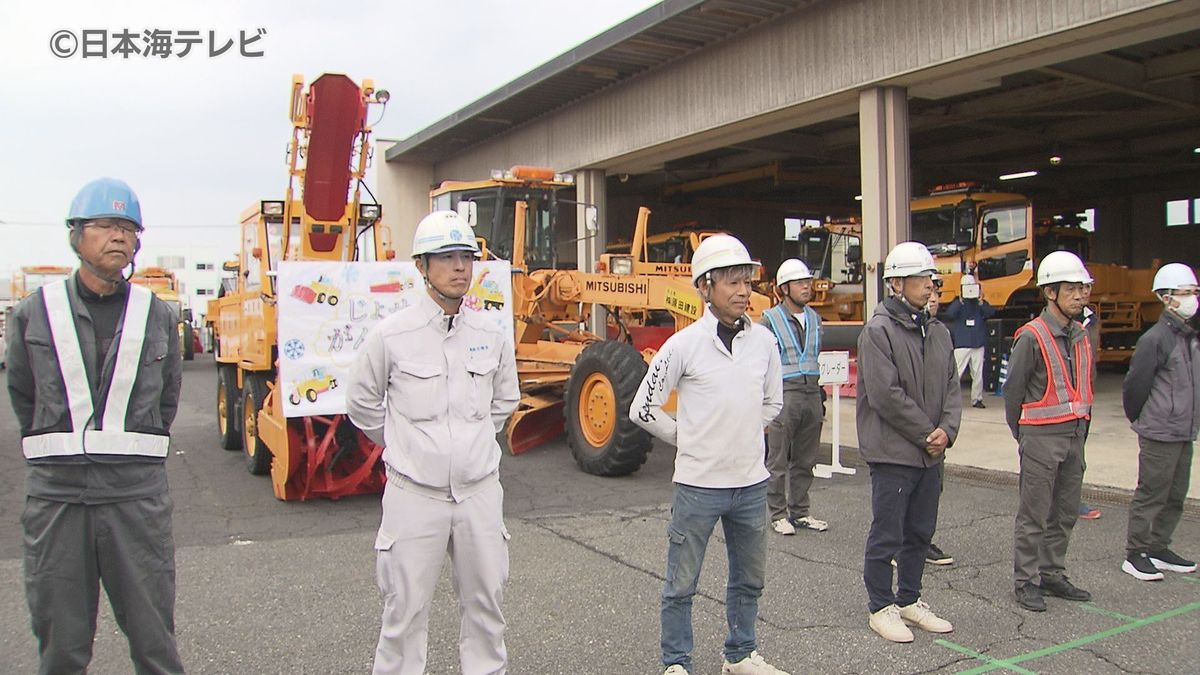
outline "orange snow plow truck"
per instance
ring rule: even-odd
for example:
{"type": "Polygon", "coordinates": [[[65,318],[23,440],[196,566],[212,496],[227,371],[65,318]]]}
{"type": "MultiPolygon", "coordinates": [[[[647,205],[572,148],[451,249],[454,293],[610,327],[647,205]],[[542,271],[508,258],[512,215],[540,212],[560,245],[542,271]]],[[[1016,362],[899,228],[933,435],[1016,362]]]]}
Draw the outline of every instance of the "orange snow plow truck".
{"type": "MultiPolygon", "coordinates": [[[[236,275],[220,298],[209,302],[207,321],[214,330],[218,376],[216,409],[222,446],[228,450],[242,450],[250,474],[270,474],[275,496],[283,500],[330,498],[383,491],[382,449],[356,429],[344,414],[284,417],[283,400],[302,395],[311,400],[319,393],[337,386],[334,379],[317,372],[301,387],[283,385],[279,376],[278,298],[295,290],[277,288],[276,275],[280,261],[356,262],[389,260],[393,257],[378,203],[360,201],[360,191],[370,155],[368,107],[387,102],[387,94],[365,79],[360,86],[343,74],[323,74],[306,88],[302,76],[293,76],[290,111],[293,133],[288,152],[289,180],[283,200],[264,200],[243,211],[238,258],[223,267],[236,275]]],[[[314,302],[337,304],[337,296],[318,282],[307,289],[314,302]]]]}

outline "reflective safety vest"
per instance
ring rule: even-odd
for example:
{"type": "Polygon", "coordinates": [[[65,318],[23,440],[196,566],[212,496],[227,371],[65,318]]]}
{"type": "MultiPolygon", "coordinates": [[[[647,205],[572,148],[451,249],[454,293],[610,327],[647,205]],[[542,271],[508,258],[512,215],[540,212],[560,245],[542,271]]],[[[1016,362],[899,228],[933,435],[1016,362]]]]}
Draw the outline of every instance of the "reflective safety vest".
{"type": "Polygon", "coordinates": [[[805,339],[802,347],[799,341],[799,334],[794,319],[787,310],[786,306],[782,303],[763,313],[780,347],[782,376],[785,381],[802,376],[816,376],[820,375],[818,359],[820,348],[820,316],[807,305],[803,308],[806,319],[805,339]]]}
{"type": "Polygon", "coordinates": [[[1072,347],[1074,354],[1075,385],[1071,384],[1065,359],[1045,320],[1039,316],[1016,330],[1015,337],[1028,332],[1038,341],[1047,373],[1047,387],[1044,396],[1037,402],[1023,404],[1019,424],[1044,425],[1061,423],[1081,419],[1089,419],[1093,398],[1093,389],[1091,379],[1091,365],[1092,351],[1089,339],[1085,333],[1072,347]]]}
{"type": "Polygon", "coordinates": [[[166,457],[169,443],[169,436],[128,431],[125,426],[129,403],[139,370],[146,327],[153,297],[151,291],[140,286],[129,285],[116,362],[104,407],[103,419],[97,424],[90,386],[67,289],[68,280],[42,287],[42,295],[66,393],[71,429],[28,436],[21,440],[26,459],[92,454],[166,457]]]}

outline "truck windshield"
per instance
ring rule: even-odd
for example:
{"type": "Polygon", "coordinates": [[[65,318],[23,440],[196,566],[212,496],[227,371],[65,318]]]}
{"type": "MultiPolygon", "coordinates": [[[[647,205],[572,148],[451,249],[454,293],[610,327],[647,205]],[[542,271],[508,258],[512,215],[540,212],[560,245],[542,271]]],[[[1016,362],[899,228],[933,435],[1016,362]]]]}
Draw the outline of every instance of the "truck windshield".
{"type": "Polygon", "coordinates": [[[912,236],[913,240],[923,243],[932,250],[954,244],[955,210],[951,207],[922,211],[916,211],[911,214],[912,236]]]}

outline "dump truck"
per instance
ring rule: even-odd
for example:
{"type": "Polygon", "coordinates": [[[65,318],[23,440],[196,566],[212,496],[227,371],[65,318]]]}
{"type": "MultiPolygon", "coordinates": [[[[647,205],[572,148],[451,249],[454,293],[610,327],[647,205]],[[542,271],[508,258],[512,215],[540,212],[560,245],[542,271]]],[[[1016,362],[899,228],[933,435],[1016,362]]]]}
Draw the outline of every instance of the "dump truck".
{"type": "Polygon", "coordinates": [[[177,278],[174,272],[165,268],[152,266],[136,269],[129,282],[146,287],[156,296],[165,302],[175,313],[180,344],[180,352],[184,360],[195,360],[195,331],[190,308],[184,307],[177,278]]]}
{"type": "Polygon", "coordinates": [[[388,93],[376,90],[371,79],[358,84],[343,74],[324,74],[306,88],[303,76],[293,76],[289,114],[293,131],[287,154],[288,182],[283,199],[265,199],[247,208],[241,216],[238,258],[225,263],[220,298],[210,301],[206,318],[214,332],[218,378],[216,408],[221,445],[228,450],[242,450],[247,471],[257,475],[270,473],[275,497],[284,500],[331,498],[381,491],[384,483],[381,448],[356,429],[344,414],[285,417],[284,399],[312,401],[337,386],[336,378],[319,371],[300,382],[284,385],[279,376],[278,309],[280,295],[302,294],[306,302],[335,305],[341,299],[333,284],[322,278],[303,288],[277,288],[276,279],[281,261],[385,262],[393,257],[379,204],[362,200],[361,187],[371,152],[369,106],[386,103],[388,93]]]}
{"type": "MultiPolygon", "coordinates": [[[[444,181],[430,193],[432,210],[456,210],[470,222],[482,244],[483,257],[508,260],[512,266],[514,341],[522,399],[506,430],[507,446],[518,455],[565,432],[575,460],[584,472],[613,477],[633,473],[643,464],[652,445],[649,435],[628,419],[629,406],[655,352],[669,336],[702,316],[703,304],[692,282],[688,262],[648,261],[645,254],[650,209],[640,208],[629,251],[602,254],[594,273],[562,268],[557,261],[555,230],[560,202],[556,192],[573,184],[570,176],[540,167],[518,166],[494,172],[488,181],[444,181]],[[613,340],[583,329],[594,305],[604,306],[609,323],[617,329],[613,340]],[[671,326],[627,325],[624,316],[669,313],[671,326]]],[[[753,316],[770,307],[769,299],[757,294],[751,300],[753,316]]],[[[597,218],[594,206],[583,209],[589,222],[597,218]]],[[[572,209],[577,204],[563,200],[572,209]]]]}

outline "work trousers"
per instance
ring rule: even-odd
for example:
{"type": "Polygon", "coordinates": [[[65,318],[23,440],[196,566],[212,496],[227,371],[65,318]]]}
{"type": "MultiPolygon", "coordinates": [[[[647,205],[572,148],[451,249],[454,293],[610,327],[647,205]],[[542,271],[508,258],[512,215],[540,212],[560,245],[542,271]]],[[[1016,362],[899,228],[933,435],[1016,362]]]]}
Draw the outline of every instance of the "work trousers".
{"type": "Polygon", "coordinates": [[[127,637],[134,673],[143,674],[183,673],[183,667],[177,649],[174,624],[175,570],[172,518],[173,503],[167,492],[152,497],[106,504],[62,503],[27,496],[23,514],[25,590],[40,657],[39,673],[46,675],[85,673],[92,656],[101,582],[109,599],[117,623],[127,637]]]}
{"type": "Polygon", "coordinates": [[[1193,448],[1193,442],[1162,442],[1139,436],[1139,469],[1137,486],[1130,505],[1127,533],[1127,552],[1158,552],[1170,547],[1173,533],[1180,519],[1189,487],[1193,448]]]}
{"type": "Polygon", "coordinates": [[[1019,441],[1020,464],[1019,491],[1020,498],[1014,526],[1014,586],[1018,589],[1028,583],[1038,584],[1042,580],[1057,580],[1063,577],[1070,535],[1078,517],[1083,475],[1086,467],[1084,455],[1085,434],[1081,425],[1079,432],[1069,435],[1032,434],[1021,431],[1019,441]]]}
{"type": "Polygon", "coordinates": [[[984,346],[973,348],[957,348],[953,349],[956,362],[957,376],[960,380],[964,371],[969,365],[971,380],[971,403],[982,401],[984,384],[983,379],[984,346]]]}
{"type": "Polygon", "coordinates": [[[423,675],[426,663],[429,609],[446,555],[450,556],[451,581],[459,601],[460,620],[459,653],[462,674],[479,675],[507,672],[507,654],[504,640],[505,620],[501,610],[503,591],[509,572],[508,533],[502,520],[503,490],[498,479],[461,502],[454,502],[448,493],[441,498],[404,486],[390,476],[382,500],[382,523],[376,539],[378,585],[385,601],[373,672],[378,675],[423,675]]]}
{"type": "Polygon", "coordinates": [[[785,389],[783,410],[767,427],[767,467],[770,473],[767,491],[767,502],[771,521],[787,518],[801,518],[809,515],[810,507],[809,491],[813,481],[813,468],[816,463],[824,414],[819,390],[785,389]]]}
{"type": "Polygon", "coordinates": [[[872,521],[866,543],[863,577],[867,592],[869,612],[874,613],[892,604],[907,606],[920,599],[925,561],[930,543],[936,527],[941,489],[941,464],[925,468],[885,463],[869,463],[872,487],[872,521]],[[893,559],[896,563],[896,590],[893,592],[893,559]]]}
{"type": "Polygon", "coordinates": [[[728,560],[728,575],[725,606],[728,630],[724,648],[725,660],[732,663],[742,660],[756,649],[756,625],[758,602],[765,583],[766,549],[766,481],[742,488],[703,488],[674,484],[671,521],[668,530],[669,544],[667,558],[666,581],[661,600],[661,645],[663,666],[679,664],[692,673],[691,652],[693,648],[692,606],[708,542],[718,520],[722,523],[728,560]]]}

